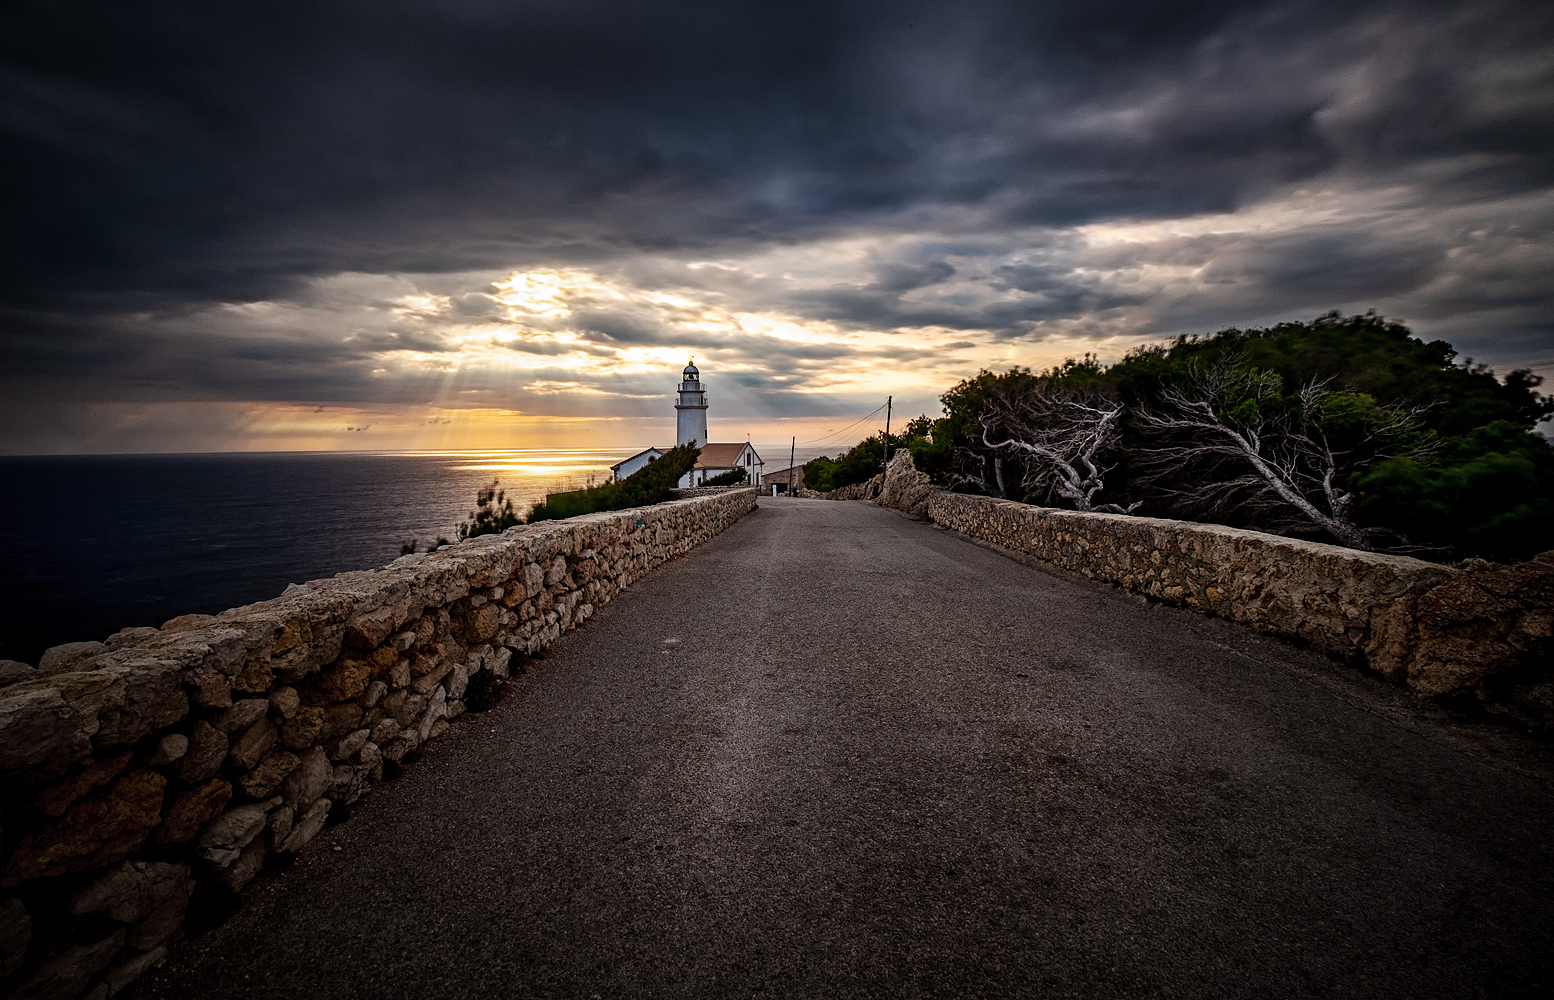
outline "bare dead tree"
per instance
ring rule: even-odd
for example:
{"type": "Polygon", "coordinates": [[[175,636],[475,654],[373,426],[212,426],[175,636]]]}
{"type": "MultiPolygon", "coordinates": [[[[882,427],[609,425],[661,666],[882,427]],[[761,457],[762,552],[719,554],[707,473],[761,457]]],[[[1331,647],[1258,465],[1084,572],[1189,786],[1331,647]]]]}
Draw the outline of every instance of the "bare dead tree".
{"type": "Polygon", "coordinates": [[[990,455],[972,448],[957,446],[952,453],[952,464],[946,475],[950,486],[971,485],[986,495],[1005,499],[1009,498],[1004,458],[995,454],[990,455]]]}
{"type": "MultiPolygon", "coordinates": [[[[1282,396],[1282,381],[1276,373],[1247,369],[1231,357],[1211,366],[1195,366],[1184,384],[1163,387],[1155,405],[1134,412],[1134,426],[1153,442],[1139,451],[1139,479],[1167,496],[1177,507],[1211,519],[1224,520],[1237,514],[1268,517],[1276,528],[1316,528],[1347,547],[1369,550],[1375,531],[1358,526],[1351,515],[1357,497],[1343,488],[1342,479],[1359,461],[1382,456],[1390,442],[1408,442],[1417,412],[1370,403],[1363,429],[1351,433],[1346,449],[1335,448],[1321,425],[1324,412],[1340,394],[1327,392],[1326,381],[1312,381],[1302,388],[1293,403],[1282,396]]],[[[1421,454],[1425,449],[1416,444],[1393,449],[1392,454],[1421,454]]]]}
{"type": "Polygon", "coordinates": [[[981,418],[983,445],[993,451],[996,463],[1005,453],[1021,456],[1025,473],[1022,484],[1028,495],[1058,495],[1082,512],[1130,513],[1138,504],[1124,508],[1115,504],[1094,504],[1095,497],[1105,489],[1106,457],[1114,453],[1121,439],[1120,421],[1124,412],[1120,403],[1098,392],[1078,390],[1050,382],[1039,382],[1020,392],[994,391],[981,418]]]}

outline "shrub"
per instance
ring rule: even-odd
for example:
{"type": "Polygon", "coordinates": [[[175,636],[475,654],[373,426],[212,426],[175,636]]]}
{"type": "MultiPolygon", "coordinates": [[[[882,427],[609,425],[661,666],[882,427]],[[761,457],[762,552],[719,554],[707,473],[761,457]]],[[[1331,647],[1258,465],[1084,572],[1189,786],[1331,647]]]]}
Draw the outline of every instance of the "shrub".
{"type": "Polygon", "coordinates": [[[747,481],[747,471],[742,468],[736,468],[707,479],[700,485],[715,487],[740,485],[747,481]]]}
{"type": "Polygon", "coordinates": [[[490,534],[497,534],[522,522],[514,510],[511,501],[506,499],[505,492],[498,489],[499,481],[493,478],[492,483],[477,492],[477,509],[471,512],[469,520],[460,524],[457,531],[460,540],[490,534]]]}

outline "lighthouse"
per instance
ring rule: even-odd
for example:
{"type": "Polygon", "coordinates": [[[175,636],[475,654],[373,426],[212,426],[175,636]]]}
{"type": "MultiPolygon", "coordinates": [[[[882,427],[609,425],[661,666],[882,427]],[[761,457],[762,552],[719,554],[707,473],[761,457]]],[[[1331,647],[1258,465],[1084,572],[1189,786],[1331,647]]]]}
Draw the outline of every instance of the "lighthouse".
{"type": "Polygon", "coordinates": [[[692,443],[703,446],[708,445],[707,426],[707,403],[706,394],[699,377],[699,371],[692,361],[684,368],[678,390],[678,400],[675,406],[677,413],[677,446],[692,443]]]}
{"type": "MultiPolygon", "coordinates": [[[[698,487],[719,476],[743,471],[743,483],[752,486],[760,485],[764,464],[749,442],[708,442],[707,395],[694,360],[683,369],[675,406],[677,413],[676,446],[693,444],[699,451],[695,465],[680,478],[676,485],[682,488],[698,487]]],[[[622,481],[668,453],[668,448],[650,447],[610,467],[616,481],[622,481]]]]}

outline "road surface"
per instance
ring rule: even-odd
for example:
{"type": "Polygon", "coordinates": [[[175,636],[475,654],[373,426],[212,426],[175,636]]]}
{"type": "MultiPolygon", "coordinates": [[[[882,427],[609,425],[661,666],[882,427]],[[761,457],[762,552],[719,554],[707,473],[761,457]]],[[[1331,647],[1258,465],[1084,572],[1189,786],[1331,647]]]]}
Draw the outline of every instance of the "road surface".
{"type": "Polygon", "coordinates": [[[1056,577],[871,504],[762,498],[760,509],[700,550],[653,573],[560,643],[495,710],[460,722],[416,763],[323,833],[292,868],[261,874],[231,921],[183,944],[133,991],[138,998],[661,997],[1510,997],[1554,995],[1554,799],[1546,779],[1466,748],[1444,725],[1377,683],[1242,628],[1056,577]]]}

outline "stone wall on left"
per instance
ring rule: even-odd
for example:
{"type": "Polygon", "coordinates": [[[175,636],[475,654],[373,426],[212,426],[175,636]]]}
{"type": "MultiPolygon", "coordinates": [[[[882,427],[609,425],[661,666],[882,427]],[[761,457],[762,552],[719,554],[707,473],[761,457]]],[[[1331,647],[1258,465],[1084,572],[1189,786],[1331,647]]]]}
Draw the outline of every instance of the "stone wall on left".
{"type": "Polygon", "coordinates": [[[0,987],[13,998],[110,998],[164,957],[194,901],[240,892],[272,855],[294,853],[307,845],[332,815],[358,800],[466,710],[471,685],[504,678],[651,569],[705,542],[755,507],[756,490],[745,489],[518,528],[398,560],[384,568],[295,585],[279,598],[209,616],[184,616],[157,628],[126,629],[102,643],[74,643],[48,651],[35,671],[13,663],[0,681],[0,987]]]}

